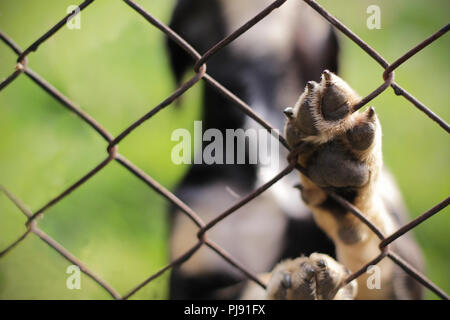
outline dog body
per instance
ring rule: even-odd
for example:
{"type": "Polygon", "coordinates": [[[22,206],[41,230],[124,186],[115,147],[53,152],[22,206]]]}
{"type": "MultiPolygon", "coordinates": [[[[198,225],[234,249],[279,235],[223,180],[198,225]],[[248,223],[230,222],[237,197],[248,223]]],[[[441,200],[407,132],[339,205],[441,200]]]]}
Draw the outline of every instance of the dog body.
{"type": "MultiPolygon", "coordinates": [[[[285,120],[281,111],[286,107],[298,104],[298,97],[309,80],[320,81],[323,69],[337,73],[338,45],[336,36],[325,20],[301,1],[288,1],[246,33],[220,51],[208,61],[208,73],[248,104],[261,116],[282,132],[285,120]]],[[[291,173],[268,190],[208,231],[208,237],[226,250],[246,267],[256,273],[270,272],[280,261],[318,252],[335,258],[351,271],[356,271],[378,253],[378,240],[367,230],[354,236],[353,227],[364,229],[345,213],[345,220],[336,219],[337,205],[322,206],[327,199],[316,183],[302,176],[302,182],[308,189],[302,193],[303,199],[310,198],[305,205],[294,185],[299,181],[297,173],[291,173]],[[346,230],[339,235],[340,220],[352,222],[346,230]],[[367,235],[363,242],[358,238],[367,235]]],[[[205,221],[209,221],[234,204],[242,197],[273,177],[287,164],[284,152],[279,168],[250,164],[193,164],[177,189],[177,195],[197,212],[205,221]]],[[[179,0],[174,10],[170,26],[202,54],[246,22],[273,1],[265,0],[179,0]]],[[[171,299],[185,299],[255,297],[280,298],[280,295],[266,295],[257,289],[244,288],[245,276],[210,249],[202,248],[186,262],[173,270],[171,277],[171,299]]],[[[372,156],[378,170],[376,183],[366,185],[371,191],[360,193],[371,196],[349,199],[363,211],[371,214],[386,235],[404,222],[405,212],[398,189],[389,174],[381,168],[381,141],[377,142],[379,153],[372,156]]],[[[203,96],[203,129],[217,129],[225,135],[226,129],[259,128],[257,124],[210,87],[205,86],[203,96]]],[[[405,279],[404,275],[390,261],[381,261],[384,291],[366,290],[367,274],[359,278],[359,298],[418,298],[421,294],[415,285],[405,279]]],[[[197,227],[179,211],[171,210],[171,256],[175,259],[196,243],[197,227]]],[[[179,84],[185,72],[193,63],[189,56],[170,41],[168,46],[175,77],[179,84]]],[[[412,257],[420,256],[413,242],[405,236],[395,242],[401,253],[414,251],[412,257]]],[[[310,265],[316,266],[320,259],[312,258],[310,265]]],[[[275,276],[273,287],[280,288],[275,276]]],[[[284,268],[278,264],[273,273],[284,268]]],[[[412,261],[420,268],[420,261],[412,261]]],[[[320,167],[313,172],[322,172],[320,167]]],[[[225,147],[222,154],[228,154],[225,147]]]]}

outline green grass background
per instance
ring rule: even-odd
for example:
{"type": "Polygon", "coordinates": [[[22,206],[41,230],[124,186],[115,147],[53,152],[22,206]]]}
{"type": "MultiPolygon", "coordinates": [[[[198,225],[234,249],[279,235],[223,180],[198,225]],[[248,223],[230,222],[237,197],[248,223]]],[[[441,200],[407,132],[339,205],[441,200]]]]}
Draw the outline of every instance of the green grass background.
{"type": "MultiPolygon", "coordinates": [[[[163,35],[121,1],[97,0],[81,16],[82,30],[70,30],[65,27],[41,46],[38,51],[29,55],[29,66],[98,121],[114,135],[118,133],[169,95],[176,88],[168,67],[163,35]]],[[[166,202],[114,161],[69,196],[48,210],[39,226],[106,280],[121,293],[125,293],[168,262],[166,202]]],[[[0,93],[0,182],[21,198],[32,211],[38,209],[106,158],[106,143],[98,134],[63,107],[25,76],[21,76],[0,93]]],[[[444,131],[404,99],[388,90],[372,101],[383,125],[384,160],[398,180],[412,217],[417,216],[448,196],[450,189],[449,151],[448,136],[444,131]]],[[[401,0],[395,1],[323,0],[319,2],[391,62],[449,21],[450,3],[446,0],[421,1],[401,0]],[[377,3],[381,9],[381,30],[369,30],[366,26],[366,7],[377,3]]],[[[109,299],[108,294],[83,274],[81,290],[66,290],[66,269],[70,264],[33,234],[0,260],[0,299],[109,299]]],[[[173,189],[186,167],[171,164],[170,152],[175,143],[170,140],[171,131],[180,127],[193,128],[193,120],[200,118],[199,100],[202,86],[197,85],[182,97],[182,108],[169,107],[141,126],[120,143],[120,152],[169,189],[173,189]]],[[[448,122],[450,117],[448,81],[450,38],[444,36],[396,70],[396,81],[448,122]]],[[[0,29],[12,38],[24,49],[61,18],[74,0],[0,1],[0,29]]],[[[449,269],[450,264],[449,235],[450,221],[449,208],[440,213],[414,230],[426,258],[428,277],[446,291],[450,292],[449,269]]],[[[341,75],[364,97],[382,82],[382,68],[346,37],[341,37],[341,75]]],[[[5,196],[0,194],[0,249],[6,247],[25,231],[25,218],[5,196]]],[[[139,291],[132,299],[165,299],[167,294],[168,272],[139,291]]],[[[161,20],[167,22],[174,2],[141,0],[140,4],[161,20]]],[[[0,79],[13,72],[16,57],[5,45],[0,44],[0,79]]],[[[437,298],[429,292],[427,298],[437,298]]]]}

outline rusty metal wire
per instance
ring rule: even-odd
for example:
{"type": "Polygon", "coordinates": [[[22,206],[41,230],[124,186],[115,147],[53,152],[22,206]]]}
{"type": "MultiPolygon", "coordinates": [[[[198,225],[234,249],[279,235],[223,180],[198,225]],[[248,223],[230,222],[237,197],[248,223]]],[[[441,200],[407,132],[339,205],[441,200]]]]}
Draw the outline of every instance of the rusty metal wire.
{"type": "MultiPolygon", "coordinates": [[[[247,277],[264,288],[264,284],[249,270],[217,244],[207,238],[208,231],[238,209],[256,198],[278,181],[295,169],[305,174],[305,170],[296,163],[295,150],[291,150],[290,164],[273,178],[243,198],[211,221],[205,223],[195,211],[122,155],[118,153],[118,144],[136,128],[173,102],[201,80],[205,82],[230,101],[232,105],[254,120],[274,136],[289,150],[288,144],[275,128],[254,112],[252,108],[231,92],[207,73],[207,62],[215,54],[235,40],[276,9],[284,4],[287,0],[276,0],[238,29],[215,45],[204,54],[200,54],[180,36],[132,0],[123,0],[129,7],[172,40],[195,60],[194,76],[184,83],[167,98],[129,126],[115,138],[94,119],[42,78],[29,67],[27,57],[52,36],[72,17],[89,6],[95,0],[86,0],[79,5],[79,11],[74,11],[67,15],[24,50],[0,30],[0,40],[13,51],[18,57],[14,72],[0,83],[0,91],[10,84],[23,73],[27,76],[69,111],[74,113],[108,142],[106,158],[99,164],[41,208],[32,213],[11,191],[0,185],[0,191],[6,194],[7,198],[27,217],[26,230],[18,239],[0,252],[0,258],[12,250],[32,233],[36,235],[67,260],[76,266],[111,295],[115,299],[128,299],[146,285],[172,268],[186,261],[203,246],[210,248],[247,277]],[[125,294],[121,294],[67,250],[39,228],[36,219],[46,211],[105,168],[112,160],[117,162],[155,191],[164,197],[193,221],[198,228],[198,242],[187,251],[125,294]]],[[[450,28],[449,23],[390,64],[378,53],[314,0],[288,0],[305,2],[348,38],[356,44],[385,69],[382,75],[383,83],[368,95],[356,106],[355,112],[384,91],[390,86],[396,94],[402,96],[450,134],[450,127],[446,122],[394,81],[394,70],[431,43],[445,34],[450,28]]],[[[352,213],[371,229],[380,240],[380,254],[373,260],[351,275],[344,283],[348,283],[365,272],[370,265],[376,264],[386,258],[390,259],[416,280],[443,299],[450,299],[446,293],[391,250],[388,245],[449,205],[450,196],[415,219],[411,221],[390,235],[386,236],[354,206],[339,195],[329,192],[329,195],[343,207],[352,213]]]]}

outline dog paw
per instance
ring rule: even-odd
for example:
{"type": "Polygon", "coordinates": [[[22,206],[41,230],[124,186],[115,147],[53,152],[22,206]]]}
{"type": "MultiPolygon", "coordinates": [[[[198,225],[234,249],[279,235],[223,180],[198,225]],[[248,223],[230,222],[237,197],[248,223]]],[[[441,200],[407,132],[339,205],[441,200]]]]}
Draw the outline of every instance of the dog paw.
{"type": "Polygon", "coordinates": [[[285,130],[286,139],[291,147],[296,148],[301,147],[298,162],[306,168],[308,177],[317,185],[324,188],[360,188],[368,184],[375,166],[380,165],[372,156],[380,136],[379,124],[374,110],[371,106],[364,112],[353,112],[353,108],[360,100],[359,96],[339,77],[328,71],[324,71],[320,84],[313,81],[308,82],[304,92],[294,108],[289,108],[285,110],[288,120],[285,130]]]}
{"type": "Polygon", "coordinates": [[[355,280],[346,285],[343,285],[344,280],[350,275],[350,271],[345,267],[337,262],[332,258],[324,254],[314,253],[307,257],[301,257],[296,259],[283,261],[277,265],[274,269],[266,290],[266,296],[268,299],[285,300],[331,300],[354,299],[357,291],[357,284],[355,280]]]}
{"type": "Polygon", "coordinates": [[[375,111],[372,107],[363,112],[354,112],[354,107],[360,100],[359,96],[340,78],[327,70],[323,72],[321,82],[317,83],[313,81],[308,82],[304,92],[294,108],[288,108],[284,111],[288,118],[285,130],[285,134],[287,141],[291,147],[298,150],[298,161],[306,170],[307,175],[317,186],[345,192],[350,191],[367,186],[378,172],[381,165],[381,129],[375,111]]]}
{"type": "Polygon", "coordinates": [[[331,191],[343,197],[364,212],[372,212],[373,206],[372,198],[382,163],[381,148],[381,129],[375,111],[372,107],[362,112],[355,112],[354,108],[361,99],[345,81],[328,71],[324,71],[320,83],[312,81],[308,82],[304,91],[294,108],[288,108],[284,111],[288,119],[285,129],[285,134],[287,141],[294,151],[298,163],[306,170],[304,174],[300,174],[302,182],[302,198],[314,211],[317,223],[334,240],[340,239],[347,244],[354,244],[365,238],[359,223],[331,198],[326,191],[331,191]],[[329,212],[336,223],[330,222],[329,212]]]}

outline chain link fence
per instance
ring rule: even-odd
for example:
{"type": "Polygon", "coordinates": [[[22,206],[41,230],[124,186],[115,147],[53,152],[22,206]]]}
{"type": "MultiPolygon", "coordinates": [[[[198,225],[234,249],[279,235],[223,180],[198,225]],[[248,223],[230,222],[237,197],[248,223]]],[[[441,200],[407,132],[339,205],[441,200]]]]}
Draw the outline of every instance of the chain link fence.
{"type": "MultiPolygon", "coordinates": [[[[221,247],[208,238],[208,231],[237,210],[256,198],[279,180],[295,169],[306,175],[305,169],[297,164],[295,150],[291,150],[283,137],[267,122],[257,114],[245,103],[207,73],[207,63],[209,59],[279,7],[288,0],[276,0],[238,29],[215,45],[202,56],[181,37],[135,2],[131,0],[123,0],[129,7],[172,40],[195,60],[194,70],[195,74],[163,101],[133,123],[115,138],[102,125],[76,105],[30,68],[27,59],[28,55],[38,50],[39,46],[61,29],[67,22],[80,12],[87,9],[95,0],[86,0],[80,4],[78,8],[64,17],[27,48],[23,50],[11,39],[0,30],[0,40],[18,55],[14,72],[0,83],[0,91],[22,74],[26,75],[70,112],[74,113],[100,135],[108,143],[106,158],[72,185],[35,212],[30,211],[17,197],[4,186],[0,189],[20,210],[27,217],[26,230],[16,241],[0,251],[0,258],[20,244],[31,233],[35,234],[62,256],[73,264],[105,290],[115,299],[128,299],[143,287],[175,266],[182,264],[203,246],[209,247],[248,278],[265,289],[265,285],[255,275],[221,247]],[[289,165],[269,181],[252,192],[210,221],[203,221],[199,215],[172,193],[118,152],[118,144],[134,130],[173,102],[202,80],[230,101],[230,107],[238,108],[277,138],[284,147],[291,151],[289,165]],[[182,255],[178,257],[126,293],[120,293],[50,236],[40,229],[36,219],[53,206],[102,170],[114,160],[175,206],[194,222],[198,228],[197,243],[182,255]]],[[[304,1],[343,34],[354,42],[384,69],[381,85],[368,95],[355,107],[355,112],[390,87],[394,90],[395,94],[403,97],[449,134],[450,128],[446,122],[394,81],[394,70],[428,45],[442,36],[449,30],[449,23],[400,57],[392,63],[388,63],[384,58],[342,23],[313,0],[289,0],[290,1],[304,1]]],[[[354,206],[342,197],[331,192],[326,192],[344,208],[352,213],[371,229],[380,240],[379,246],[380,252],[378,256],[346,279],[346,284],[363,274],[370,265],[374,265],[386,258],[391,260],[417,281],[443,299],[450,299],[446,293],[389,248],[389,244],[424,221],[430,218],[448,205],[450,201],[448,197],[390,235],[385,235],[354,206]]]]}

